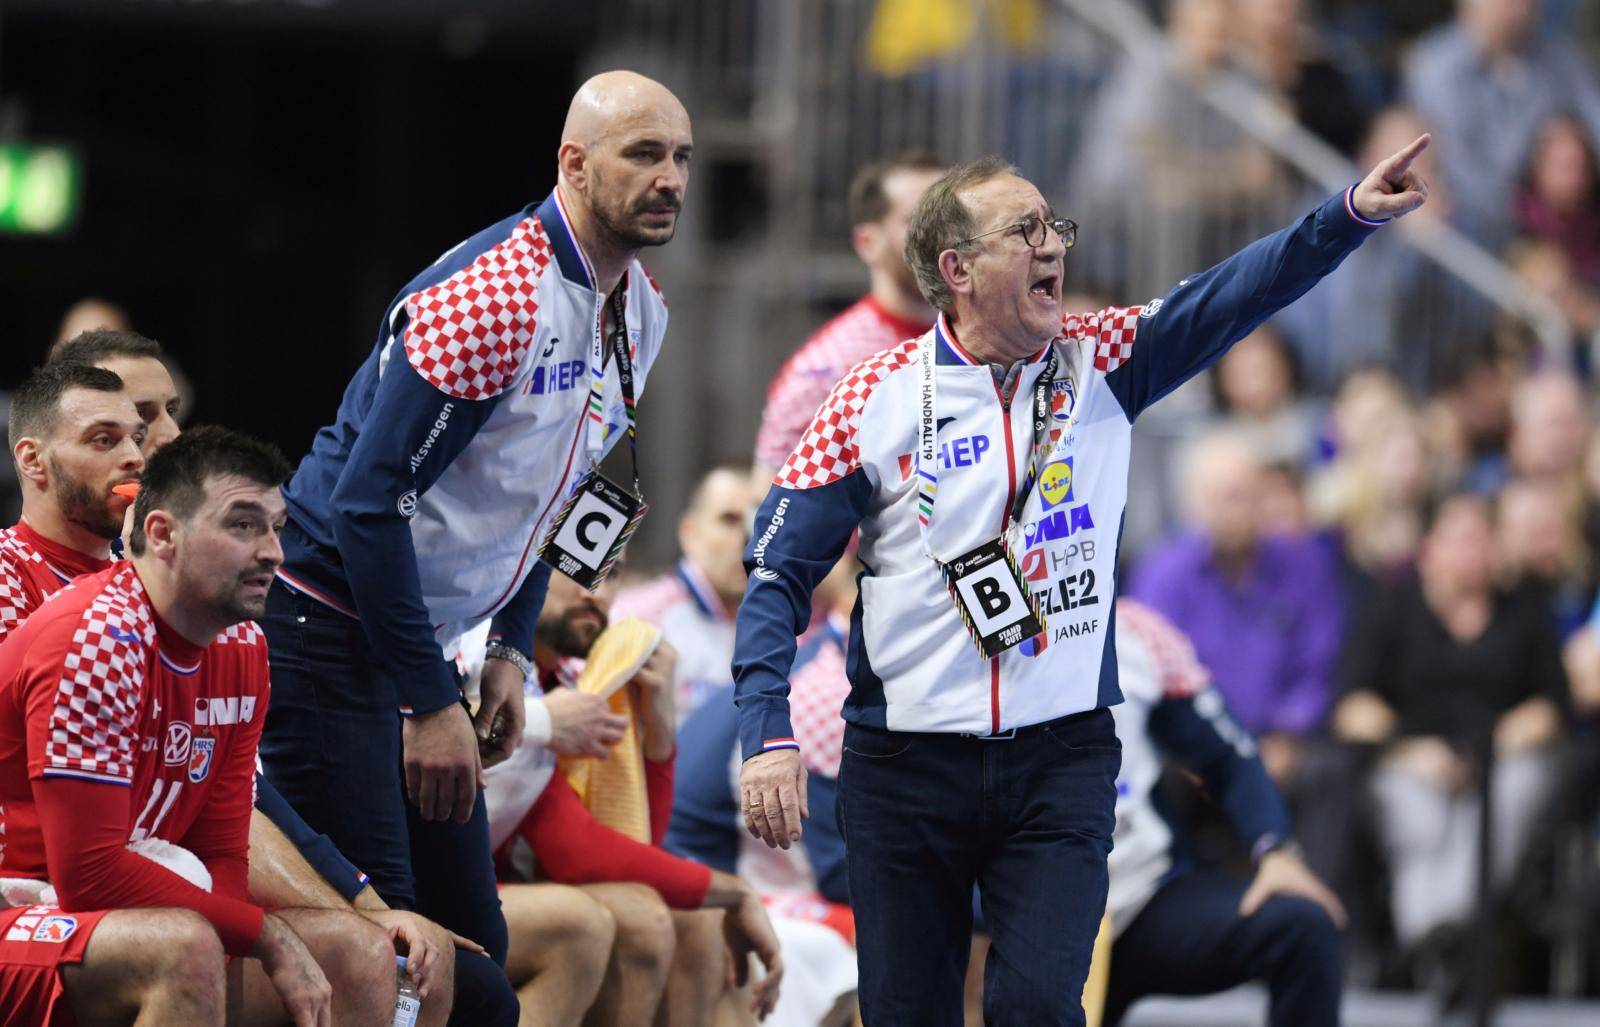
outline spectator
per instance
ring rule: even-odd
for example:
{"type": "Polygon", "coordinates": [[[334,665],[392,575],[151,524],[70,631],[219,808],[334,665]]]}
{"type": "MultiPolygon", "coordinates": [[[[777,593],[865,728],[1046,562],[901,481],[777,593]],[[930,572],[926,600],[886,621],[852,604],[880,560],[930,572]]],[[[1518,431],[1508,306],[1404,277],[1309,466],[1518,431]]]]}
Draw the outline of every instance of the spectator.
{"type": "Polygon", "coordinates": [[[676,706],[681,723],[710,695],[730,684],[734,634],[734,614],[743,595],[746,578],[742,562],[743,549],[749,538],[749,510],[754,502],[748,474],[742,470],[718,467],[705,476],[695,489],[679,522],[678,535],[682,555],[675,570],[651,581],[618,591],[613,607],[616,618],[634,616],[658,625],[678,654],[676,706]]]}
{"type": "Polygon", "coordinates": [[[1436,449],[1448,443],[1457,474],[1456,483],[1463,489],[1488,495],[1498,490],[1507,478],[1506,448],[1512,422],[1511,399],[1522,367],[1482,347],[1464,347],[1445,353],[1438,370],[1438,388],[1431,397],[1426,415],[1430,441],[1436,449]]]}
{"type": "Polygon", "coordinates": [[[1570,493],[1552,482],[1517,479],[1508,484],[1498,497],[1497,542],[1504,582],[1509,587],[1524,586],[1542,595],[1563,641],[1585,622],[1595,590],[1591,559],[1581,531],[1578,512],[1569,501],[1570,493]]]}
{"type": "Polygon", "coordinates": [[[1299,383],[1295,356],[1279,332],[1264,324],[1239,342],[1221,359],[1211,377],[1216,405],[1228,429],[1249,443],[1255,452],[1270,462],[1298,466],[1309,460],[1314,450],[1316,414],[1310,405],[1298,399],[1299,383]]]}
{"type": "Polygon", "coordinates": [[[1339,151],[1353,157],[1367,128],[1370,113],[1350,78],[1326,48],[1324,40],[1305,21],[1301,0],[1239,0],[1237,7],[1240,63],[1266,86],[1282,96],[1297,121],[1339,151]]]}
{"type": "Polygon", "coordinates": [[[1202,662],[1211,667],[1225,700],[1247,730],[1259,737],[1263,760],[1277,782],[1293,781],[1305,737],[1319,729],[1330,701],[1332,665],[1337,655],[1342,619],[1337,578],[1330,561],[1314,541],[1264,536],[1259,527],[1262,463],[1246,446],[1226,434],[1212,434],[1199,442],[1188,461],[1188,531],[1147,556],[1137,569],[1127,592],[1167,617],[1191,638],[1202,662]]]}
{"type": "Polygon", "coordinates": [[[1405,62],[1403,92],[1439,137],[1443,176],[1457,198],[1488,224],[1491,238],[1503,238],[1513,220],[1513,190],[1533,148],[1541,125],[1552,115],[1571,108],[1593,137],[1600,136],[1600,86],[1593,71],[1570,43],[1541,30],[1538,22],[1539,0],[1460,0],[1455,21],[1420,39],[1405,62]]]}
{"type": "Polygon", "coordinates": [[[1246,79],[1230,61],[1235,29],[1235,0],[1177,0],[1171,5],[1166,34],[1168,43],[1160,58],[1128,57],[1098,93],[1085,135],[1095,143],[1085,147],[1068,181],[1076,207],[1096,213],[1092,226],[1101,245],[1072,262],[1094,287],[1142,296],[1157,295],[1197,268],[1212,265],[1288,215],[1294,196],[1268,151],[1202,99],[1205,91],[1221,82],[1244,83],[1246,79]]]}
{"type": "MultiPolygon", "coordinates": [[[[542,943],[536,900],[518,886],[533,881],[579,886],[609,912],[615,924],[615,943],[590,1019],[625,1026],[651,1022],[658,1009],[671,1025],[709,1024],[722,995],[724,932],[742,980],[749,953],[755,951],[769,972],[752,1000],[761,1012],[777,1000],[783,970],[771,925],[755,892],[738,877],[674,856],[660,848],[670,820],[676,752],[674,698],[674,651],[664,642],[628,687],[637,689],[651,838],[644,843],[600,823],[584,805],[546,747],[527,741],[513,760],[489,770],[486,798],[510,937],[508,965],[523,964],[528,948],[542,943]]],[[[535,653],[536,674],[529,686],[554,694],[571,688],[591,647],[608,624],[612,598],[609,582],[592,595],[565,576],[554,576],[537,621],[535,653]]]]}
{"type": "Polygon", "coordinates": [[[1305,493],[1305,479],[1300,466],[1283,463],[1277,463],[1264,468],[1262,475],[1260,509],[1260,526],[1263,534],[1296,537],[1310,535],[1313,529],[1305,493]]]}
{"type": "Polygon", "coordinates": [[[1526,235],[1559,248],[1584,282],[1600,286],[1600,174],[1591,138],[1582,123],[1567,115],[1556,115],[1546,120],[1540,129],[1517,199],[1517,228],[1526,235]]]}
{"type": "MultiPolygon", "coordinates": [[[[1563,316],[1567,330],[1567,345],[1572,348],[1575,367],[1592,371],[1596,358],[1596,339],[1600,337],[1600,292],[1582,278],[1570,255],[1553,240],[1523,239],[1508,248],[1506,259],[1525,289],[1551,302],[1563,316]]],[[[1538,343],[1524,324],[1502,314],[1498,321],[1498,331],[1503,340],[1502,346],[1531,361],[1539,358],[1538,343]]]]}
{"type": "Polygon", "coordinates": [[[1360,605],[1372,584],[1409,575],[1421,532],[1422,507],[1431,483],[1428,451],[1417,415],[1404,405],[1398,395],[1383,391],[1394,380],[1377,375],[1353,378],[1334,405],[1339,445],[1335,459],[1318,473],[1308,491],[1316,522],[1336,533],[1353,605],[1360,605]]]}
{"type": "Polygon", "coordinates": [[[1473,912],[1478,857],[1479,775],[1485,745],[1494,745],[1493,877],[1502,888],[1514,875],[1551,792],[1554,774],[1549,747],[1560,731],[1565,688],[1559,644],[1545,604],[1534,591],[1497,589],[1493,576],[1496,549],[1489,501],[1460,493],[1439,503],[1422,542],[1418,582],[1391,589],[1363,612],[1345,647],[1340,672],[1343,694],[1332,722],[1341,740],[1382,747],[1372,785],[1390,870],[1392,918],[1400,942],[1413,949],[1430,937],[1450,955],[1453,935],[1473,912]]]}
{"type": "Polygon", "coordinates": [[[1593,422],[1583,388],[1574,376],[1558,371],[1548,371],[1534,375],[1518,385],[1512,395],[1511,410],[1512,423],[1508,447],[1509,469],[1516,476],[1548,482],[1564,488],[1578,488],[1593,422]]]}
{"type": "MultiPolygon", "coordinates": [[[[1492,316],[1490,304],[1394,233],[1380,233],[1347,260],[1345,265],[1276,317],[1273,323],[1284,333],[1296,353],[1307,391],[1314,396],[1331,396],[1353,371],[1377,365],[1389,368],[1413,394],[1425,394],[1431,386],[1437,366],[1449,350],[1468,342],[1478,342],[1492,316]]],[[[1389,107],[1376,116],[1356,159],[1362,164],[1375,161],[1425,130],[1428,124],[1408,107],[1389,107]]],[[[1432,189],[1428,204],[1411,217],[1423,220],[1436,219],[1470,231],[1470,222],[1437,172],[1438,158],[1430,146],[1416,162],[1432,189]]]]}

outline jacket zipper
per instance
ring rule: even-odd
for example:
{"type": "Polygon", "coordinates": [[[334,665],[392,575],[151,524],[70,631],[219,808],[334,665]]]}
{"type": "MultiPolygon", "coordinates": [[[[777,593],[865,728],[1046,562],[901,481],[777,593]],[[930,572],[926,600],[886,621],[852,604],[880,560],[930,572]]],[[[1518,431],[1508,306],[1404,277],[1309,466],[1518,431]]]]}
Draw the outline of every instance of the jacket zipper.
{"type": "MultiPolygon", "coordinates": [[[[1002,510],[1002,538],[1009,525],[1010,513],[1014,500],[1014,495],[1017,487],[1012,424],[1010,416],[1010,404],[1001,392],[1000,383],[994,382],[994,387],[1001,410],[1006,452],[1008,483],[1008,488],[1002,510]]],[[[999,692],[1000,686],[1000,657],[991,657],[991,685],[990,694],[991,716],[991,734],[999,734],[1001,725],[999,692]]]]}
{"type": "MultiPolygon", "coordinates": [[[[523,568],[534,545],[541,537],[540,529],[555,502],[563,497],[577,446],[585,437],[589,417],[588,400],[585,396],[577,427],[558,486],[534,523],[532,533],[509,584],[497,599],[478,616],[491,615],[518,589],[523,568]]],[[[595,323],[595,332],[603,336],[604,297],[597,304],[595,323]]]]}

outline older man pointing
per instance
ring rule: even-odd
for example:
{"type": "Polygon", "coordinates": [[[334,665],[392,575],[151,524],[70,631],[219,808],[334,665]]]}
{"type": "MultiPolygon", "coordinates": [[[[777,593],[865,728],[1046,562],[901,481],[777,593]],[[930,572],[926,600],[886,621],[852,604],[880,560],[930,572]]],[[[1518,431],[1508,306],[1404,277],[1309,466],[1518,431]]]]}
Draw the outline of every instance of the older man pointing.
{"type": "Polygon", "coordinates": [[[814,589],[859,526],[863,572],[850,635],[850,692],[838,804],[857,926],[862,1015],[866,1024],[960,1024],[975,882],[994,941],[986,968],[985,1015],[993,1023],[1082,1024],[1080,996],[1105,899],[1120,751],[1108,706],[1119,702],[1112,613],[1132,422],[1145,408],[1209,365],[1268,316],[1304,293],[1384,222],[1420,207],[1427,188],[1409,165],[1428,143],[1426,135],[1296,223],[1140,307],[1062,315],[1063,258],[1078,230],[1005,162],[990,157],[956,167],[925,193],[913,216],[905,251],[925,298],[941,313],[932,331],[862,361],[839,382],[775,480],[758,516],[746,563],[752,576],[738,617],[734,668],[743,747],[742,799],[749,828],[771,844],[789,847],[808,813],[803,766],[789,718],[786,681],[814,589]]]}
{"type": "MultiPolygon", "coordinates": [[[[322,430],[285,490],[289,512],[283,564],[263,624],[270,642],[274,691],[261,750],[267,775],[304,818],[371,876],[375,889],[393,906],[416,909],[482,944],[503,963],[506,945],[480,794],[481,768],[508,757],[524,734],[523,680],[531,667],[534,627],[550,569],[597,584],[643,511],[637,464],[631,482],[615,483],[598,474],[599,459],[625,435],[634,447],[634,400],[663,344],[667,307],[635,255],[671,240],[686,187],[692,143],[689,116],[668,89],[643,76],[619,70],[586,81],[573,99],[556,156],[557,185],[550,195],[456,245],[399,292],[382,319],[376,346],[348,386],[334,424],[322,430]],[[462,634],[486,620],[493,623],[479,711],[469,717],[452,660],[462,634]]],[[[591,697],[574,695],[527,707],[530,731],[560,753],[596,753],[621,735],[622,723],[591,697]]]]}

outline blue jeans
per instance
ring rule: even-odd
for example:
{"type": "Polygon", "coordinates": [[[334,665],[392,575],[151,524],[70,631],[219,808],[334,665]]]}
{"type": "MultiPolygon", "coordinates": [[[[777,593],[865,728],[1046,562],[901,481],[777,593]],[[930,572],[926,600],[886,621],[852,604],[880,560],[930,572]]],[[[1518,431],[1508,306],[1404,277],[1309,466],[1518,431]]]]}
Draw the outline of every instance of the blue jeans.
{"type": "Polygon", "coordinates": [[[272,692],[259,753],[268,778],[309,825],[329,837],[349,860],[369,875],[376,891],[393,907],[414,910],[483,945],[503,967],[508,940],[494,875],[483,792],[479,791],[468,823],[424,821],[404,794],[400,713],[394,685],[374,665],[371,649],[361,624],[280,583],[273,586],[261,624],[269,643],[272,692]]]}
{"type": "Polygon", "coordinates": [[[976,883],[993,943],[985,970],[984,1016],[990,1024],[1082,1025],[1081,994],[1108,889],[1106,860],[1112,844],[1116,779],[1122,754],[1109,710],[1100,709],[1021,729],[1009,740],[846,727],[837,812],[847,848],[851,901],[855,916],[862,1019],[866,1025],[960,1026],[963,1021],[962,995],[973,924],[971,893],[976,883]]]}
{"type": "Polygon", "coordinates": [[[1275,1027],[1335,1027],[1339,1023],[1341,986],[1340,935],[1325,910],[1306,898],[1272,896],[1247,920],[1237,912],[1247,883],[1216,870],[1187,872],[1165,883],[1114,944],[1104,1024],[1114,1027],[1133,1003],[1146,995],[1203,995],[1222,991],[1252,980],[1266,981],[1270,995],[1269,1023],[1275,1027]]]}

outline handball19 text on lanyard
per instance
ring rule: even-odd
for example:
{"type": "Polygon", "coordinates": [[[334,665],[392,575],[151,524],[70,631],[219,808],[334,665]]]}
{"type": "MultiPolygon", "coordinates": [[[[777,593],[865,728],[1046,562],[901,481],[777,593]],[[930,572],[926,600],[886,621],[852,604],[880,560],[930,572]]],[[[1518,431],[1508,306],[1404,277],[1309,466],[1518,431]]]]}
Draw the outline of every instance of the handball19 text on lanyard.
{"type": "Polygon", "coordinates": [[[591,387],[585,411],[585,450],[590,464],[588,472],[576,486],[552,524],[540,549],[540,559],[592,592],[600,586],[648,510],[640,491],[633,364],[627,340],[625,292],[627,283],[626,277],[609,296],[613,326],[608,338],[597,328],[591,347],[591,387]],[[605,478],[598,469],[607,430],[604,409],[605,348],[609,347],[617,368],[624,409],[633,480],[631,491],[605,478]]]}
{"type": "Polygon", "coordinates": [[[920,388],[919,441],[916,452],[918,523],[924,553],[939,567],[961,619],[982,657],[994,658],[1045,631],[1044,606],[1032,594],[1011,553],[1010,537],[1050,451],[1050,395],[1059,359],[1053,345],[1032,393],[1032,440],[1027,472],[1019,492],[1008,498],[1009,504],[1003,533],[947,561],[933,551],[930,535],[938,485],[937,462],[937,379],[935,347],[940,328],[923,336],[919,344],[920,388]]]}

